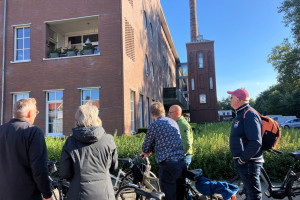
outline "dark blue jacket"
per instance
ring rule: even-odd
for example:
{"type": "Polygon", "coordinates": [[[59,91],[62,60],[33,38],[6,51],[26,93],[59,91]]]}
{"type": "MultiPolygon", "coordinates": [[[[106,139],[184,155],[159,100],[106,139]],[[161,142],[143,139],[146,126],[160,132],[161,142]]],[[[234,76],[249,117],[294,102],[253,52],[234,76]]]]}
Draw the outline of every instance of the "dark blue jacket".
{"type": "Polygon", "coordinates": [[[51,197],[50,181],[48,177],[47,158],[47,150],[44,135],[40,128],[32,125],[26,120],[22,119],[12,119],[11,121],[1,126],[0,127],[0,200],[17,200],[21,199],[28,200],[42,200],[42,193],[45,199],[51,197]]]}
{"type": "Polygon", "coordinates": [[[257,162],[263,162],[261,147],[262,143],[261,132],[261,119],[258,114],[255,110],[249,110],[246,114],[244,119],[244,113],[252,107],[248,105],[250,104],[245,104],[236,110],[237,114],[233,121],[230,138],[230,148],[232,155],[234,159],[240,159],[241,162],[247,162],[251,160],[257,162]]]}

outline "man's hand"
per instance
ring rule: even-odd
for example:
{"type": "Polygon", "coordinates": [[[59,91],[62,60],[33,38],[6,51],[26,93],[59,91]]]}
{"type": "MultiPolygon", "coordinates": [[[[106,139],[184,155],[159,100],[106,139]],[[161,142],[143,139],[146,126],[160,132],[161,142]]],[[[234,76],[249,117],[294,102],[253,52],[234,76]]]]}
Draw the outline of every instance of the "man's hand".
{"type": "Polygon", "coordinates": [[[143,152],[139,155],[143,157],[143,159],[147,158],[148,157],[152,154],[152,152],[146,153],[143,152]]]}

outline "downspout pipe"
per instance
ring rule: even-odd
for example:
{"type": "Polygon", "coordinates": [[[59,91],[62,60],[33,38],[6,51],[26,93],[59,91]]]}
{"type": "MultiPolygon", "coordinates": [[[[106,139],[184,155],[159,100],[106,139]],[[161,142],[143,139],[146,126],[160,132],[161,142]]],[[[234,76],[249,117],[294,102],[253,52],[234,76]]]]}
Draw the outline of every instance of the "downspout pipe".
{"type": "Polygon", "coordinates": [[[7,0],[4,0],[4,4],[3,21],[3,54],[2,71],[2,83],[1,87],[2,85],[1,102],[1,125],[3,124],[4,110],[3,111],[4,107],[4,87],[5,89],[4,85],[5,81],[4,82],[5,74],[5,47],[6,31],[6,6],[7,0]]]}

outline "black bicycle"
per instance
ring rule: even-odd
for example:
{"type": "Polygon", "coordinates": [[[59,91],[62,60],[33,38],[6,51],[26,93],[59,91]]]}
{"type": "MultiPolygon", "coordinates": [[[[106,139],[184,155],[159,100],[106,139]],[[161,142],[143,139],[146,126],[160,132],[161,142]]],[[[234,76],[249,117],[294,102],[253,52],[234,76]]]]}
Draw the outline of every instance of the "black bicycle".
{"type": "Polygon", "coordinates": [[[117,193],[116,196],[116,200],[162,200],[165,195],[164,193],[155,191],[151,191],[147,190],[147,188],[139,186],[134,184],[128,183],[127,185],[121,188],[120,189],[117,193]]]}
{"type": "Polygon", "coordinates": [[[70,183],[68,181],[57,178],[52,178],[51,175],[53,175],[56,171],[57,173],[56,162],[57,161],[47,161],[47,163],[49,174],[50,185],[52,193],[52,197],[56,200],[62,200],[66,199],[66,197],[69,187],[70,183]]]}
{"type": "MultiPolygon", "coordinates": [[[[268,189],[269,190],[263,193],[269,198],[271,197],[275,199],[282,199],[286,197],[290,200],[297,199],[294,197],[300,196],[300,172],[294,172],[295,167],[296,163],[300,160],[300,151],[295,151],[297,152],[292,152],[288,154],[295,159],[294,160],[294,161],[290,167],[282,183],[278,186],[274,186],[271,181],[265,169],[262,166],[260,177],[261,175],[262,180],[267,184],[268,189]]],[[[240,188],[239,192],[237,194],[237,200],[245,200],[246,198],[245,191],[243,187],[242,183],[238,176],[231,180],[234,181],[238,181],[238,184],[240,188]]],[[[268,151],[270,151],[277,154],[282,154],[282,152],[274,149],[270,150],[268,151]]]]}

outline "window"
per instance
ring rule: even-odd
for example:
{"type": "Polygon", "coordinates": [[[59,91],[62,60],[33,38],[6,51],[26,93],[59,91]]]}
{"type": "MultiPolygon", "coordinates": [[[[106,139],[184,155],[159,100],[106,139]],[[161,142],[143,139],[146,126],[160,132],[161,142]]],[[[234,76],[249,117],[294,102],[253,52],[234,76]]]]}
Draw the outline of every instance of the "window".
{"type": "Polygon", "coordinates": [[[145,59],[145,73],[147,77],[148,75],[148,59],[146,54],[145,59]]]}
{"type": "Polygon", "coordinates": [[[87,104],[91,104],[97,106],[99,109],[99,88],[83,88],[85,89],[81,89],[81,105],[87,104]]]}
{"type": "Polygon", "coordinates": [[[210,77],[210,89],[213,89],[213,79],[214,78],[210,77]]]}
{"type": "Polygon", "coordinates": [[[147,31],[147,19],[146,12],[144,10],[143,17],[144,23],[144,27],[147,31]]]}
{"type": "Polygon", "coordinates": [[[194,83],[194,78],[192,78],[191,81],[191,90],[195,90],[194,83]]]}
{"type": "Polygon", "coordinates": [[[134,133],[135,131],[135,101],[134,103],[135,99],[135,92],[133,91],[131,91],[131,132],[134,133]]]}
{"type": "Polygon", "coordinates": [[[140,117],[140,128],[144,127],[143,112],[143,95],[140,95],[139,102],[140,117]]]}
{"type": "MultiPolygon", "coordinates": [[[[12,110],[14,110],[14,104],[18,101],[22,99],[30,98],[29,97],[29,93],[27,92],[19,92],[17,93],[13,93],[13,105],[12,110]]],[[[11,115],[14,117],[14,114],[11,115]]]]}
{"type": "Polygon", "coordinates": [[[147,97],[146,108],[146,116],[147,128],[150,124],[150,120],[149,113],[150,115],[149,110],[149,97],[147,97]]]}
{"type": "Polygon", "coordinates": [[[200,53],[198,55],[198,63],[199,61],[198,65],[199,64],[198,68],[203,68],[203,55],[204,54],[200,53]]]}
{"type": "Polygon", "coordinates": [[[199,96],[200,100],[200,104],[206,103],[206,95],[204,94],[200,94],[199,96]]]}
{"type": "Polygon", "coordinates": [[[153,39],[153,35],[152,24],[150,22],[149,29],[150,39],[152,40],[153,39]]]}
{"type": "Polygon", "coordinates": [[[154,72],[153,61],[151,64],[151,69],[152,81],[154,81],[154,72]]]}
{"type": "Polygon", "coordinates": [[[63,136],[63,92],[61,91],[48,91],[46,95],[46,111],[47,115],[46,124],[46,132],[48,136],[63,136]]]}
{"type": "Polygon", "coordinates": [[[23,27],[19,27],[15,28],[15,61],[29,61],[30,59],[30,28],[29,26],[25,26],[23,27]]]}

